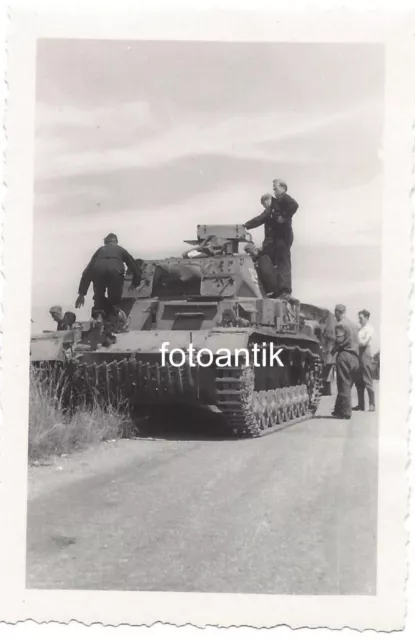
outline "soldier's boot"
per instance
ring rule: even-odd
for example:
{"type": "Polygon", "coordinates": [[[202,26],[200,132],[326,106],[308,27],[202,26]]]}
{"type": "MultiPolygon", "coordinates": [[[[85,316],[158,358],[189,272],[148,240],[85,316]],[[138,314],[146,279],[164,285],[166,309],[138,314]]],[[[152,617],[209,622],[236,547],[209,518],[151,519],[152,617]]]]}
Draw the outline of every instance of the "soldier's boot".
{"type": "Polygon", "coordinates": [[[365,411],[365,400],[364,393],[365,389],[360,387],[357,388],[358,400],[358,405],[354,407],[353,406],[353,411],[365,411]]]}
{"type": "Polygon", "coordinates": [[[375,410],[375,397],[374,390],[372,389],[370,390],[368,390],[369,402],[369,410],[370,412],[374,412],[375,410]]]}

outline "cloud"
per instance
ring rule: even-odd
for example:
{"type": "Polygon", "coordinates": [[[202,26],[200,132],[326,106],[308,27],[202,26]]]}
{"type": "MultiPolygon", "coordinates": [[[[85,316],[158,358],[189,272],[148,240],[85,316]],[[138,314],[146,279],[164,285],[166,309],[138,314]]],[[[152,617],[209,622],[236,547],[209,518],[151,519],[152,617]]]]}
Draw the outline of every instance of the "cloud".
{"type": "MultiPolygon", "coordinates": [[[[54,158],[44,154],[38,156],[36,174],[38,178],[58,178],[62,176],[96,174],[130,168],[148,168],[202,155],[225,155],[231,158],[302,164],[325,162],[324,145],[319,147],[322,137],[331,135],[334,127],[356,130],[357,125],[375,116],[376,106],[371,103],[333,114],[290,112],[261,113],[224,118],[209,114],[199,114],[168,129],[154,125],[152,136],[140,120],[140,109],[145,123],[149,124],[150,116],[148,105],[142,103],[138,105],[124,105],[121,110],[107,109],[97,109],[83,112],[79,109],[69,108],[67,114],[70,125],[75,128],[71,136],[78,135],[80,149],[75,152],[61,152],[62,140],[54,158]],[[299,139],[308,134],[320,136],[311,144],[304,144],[288,155],[284,149],[279,149],[279,144],[292,139],[299,139]],[[94,132],[96,149],[84,146],[84,128],[90,126],[94,132]],[[121,131],[128,134],[128,144],[112,147],[111,140],[118,140],[121,131]],[[101,140],[105,133],[105,153],[101,148],[101,140]],[[138,125],[136,119],[136,108],[138,112],[138,125]],[[145,134],[140,130],[143,125],[145,134]]],[[[47,108],[42,110],[50,113],[40,115],[41,127],[48,127],[49,135],[62,127],[66,111],[57,110],[54,117],[47,108]]]]}
{"type": "Polygon", "coordinates": [[[125,122],[134,123],[134,127],[147,127],[152,121],[152,117],[150,105],[147,101],[141,100],[134,102],[125,102],[120,104],[117,109],[105,107],[82,108],[74,105],[53,105],[40,101],[36,102],[36,135],[42,136],[55,133],[57,128],[70,129],[82,129],[92,127],[122,131],[125,127],[125,122]]]}

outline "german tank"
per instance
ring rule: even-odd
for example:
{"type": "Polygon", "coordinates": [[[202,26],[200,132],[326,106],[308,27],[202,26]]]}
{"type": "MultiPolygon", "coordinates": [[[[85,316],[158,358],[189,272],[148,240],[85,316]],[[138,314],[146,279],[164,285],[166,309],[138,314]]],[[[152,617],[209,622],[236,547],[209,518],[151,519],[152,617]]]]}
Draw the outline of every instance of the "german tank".
{"type": "Polygon", "coordinates": [[[88,402],[93,396],[108,404],[121,395],[132,408],[137,405],[180,404],[213,407],[223,415],[224,428],[235,436],[257,437],[311,416],[316,412],[322,391],[324,354],[319,336],[302,334],[299,329],[300,303],[297,299],[272,299],[265,295],[252,258],[241,250],[243,244],[251,241],[250,235],[242,225],[198,225],[197,240],[187,242],[198,246],[181,257],[143,261],[141,283],[131,291],[131,275],[126,274],[121,308],[118,316],[122,321],[109,324],[100,316],[85,325],[66,332],[56,332],[35,337],[31,341],[31,360],[34,365],[48,368],[61,382],[61,390],[66,389],[67,403],[88,402]],[[270,353],[278,354],[272,360],[270,353]]]}

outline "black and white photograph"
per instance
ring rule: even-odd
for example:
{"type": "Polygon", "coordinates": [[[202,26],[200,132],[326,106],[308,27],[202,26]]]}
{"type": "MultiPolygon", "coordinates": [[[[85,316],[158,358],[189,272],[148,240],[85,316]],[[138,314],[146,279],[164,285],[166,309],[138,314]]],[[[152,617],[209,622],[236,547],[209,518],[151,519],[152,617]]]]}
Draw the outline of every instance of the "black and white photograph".
{"type": "MultiPolygon", "coordinates": [[[[386,44],[379,39],[246,38],[120,37],[39,35],[32,50],[32,114],[23,127],[32,137],[30,206],[19,230],[29,236],[28,294],[19,309],[27,338],[19,344],[21,400],[27,415],[23,441],[26,470],[24,538],[24,594],[57,594],[62,605],[68,592],[86,600],[102,593],[156,594],[279,597],[332,597],[344,607],[340,627],[358,611],[341,597],[355,598],[362,608],[362,629],[373,602],[372,628],[395,630],[403,614],[406,387],[399,381],[407,375],[405,324],[405,271],[410,211],[409,195],[396,189],[396,210],[391,205],[395,171],[385,136],[399,116],[387,110],[389,64],[386,44]],[[397,476],[395,511],[384,479],[397,476]],[[380,612],[382,597],[391,602],[390,617],[380,612]],[[391,349],[394,308],[396,315],[396,350],[391,349]],[[396,375],[397,392],[386,385],[396,375]],[[397,540],[389,544],[388,526],[397,540]]],[[[389,144],[399,143],[398,127],[389,144]]],[[[76,617],[67,603],[64,616],[76,617]]]]}

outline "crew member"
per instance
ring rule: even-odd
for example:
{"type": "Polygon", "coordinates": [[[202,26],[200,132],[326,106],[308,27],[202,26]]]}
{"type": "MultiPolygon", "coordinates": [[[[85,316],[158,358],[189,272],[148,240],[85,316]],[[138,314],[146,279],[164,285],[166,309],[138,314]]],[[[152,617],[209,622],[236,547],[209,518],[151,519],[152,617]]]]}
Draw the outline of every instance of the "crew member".
{"type": "Polygon", "coordinates": [[[347,310],[345,304],[337,304],[335,307],[334,313],[337,323],[345,324],[349,327],[352,337],[353,341],[353,345],[357,348],[358,353],[358,330],[357,325],[347,318],[346,313],[347,310]]]}
{"type": "Polygon", "coordinates": [[[113,310],[118,311],[118,306],[121,302],[124,282],[124,262],[132,273],[132,281],[130,289],[135,288],[139,284],[141,276],[138,265],[131,255],[122,247],[118,243],[116,234],[110,233],[104,240],[104,245],[97,250],[82,274],[75,306],[78,308],[84,305],[85,300],[91,281],[94,289],[94,310],[101,310],[108,316],[113,310]]]}
{"type": "Polygon", "coordinates": [[[337,396],[334,409],[332,416],[343,419],[350,419],[352,411],[351,400],[351,393],[353,385],[357,381],[359,369],[359,352],[357,328],[346,316],[346,307],[341,304],[335,306],[335,314],[337,322],[335,329],[335,345],[332,351],[332,355],[336,354],[336,366],[337,396]]]}
{"type": "Polygon", "coordinates": [[[66,327],[67,329],[66,323],[64,320],[63,310],[61,306],[59,305],[53,305],[49,310],[50,315],[57,324],[56,331],[66,330],[66,327]]]}
{"type": "Polygon", "coordinates": [[[260,281],[265,291],[267,297],[273,298],[277,297],[278,281],[275,269],[269,255],[262,252],[252,243],[247,243],[244,249],[247,254],[252,258],[260,281]]]}
{"type": "Polygon", "coordinates": [[[64,316],[63,317],[63,322],[65,326],[65,329],[70,329],[72,328],[76,321],[76,315],[72,312],[65,312],[64,316]]]}
{"type": "Polygon", "coordinates": [[[291,271],[291,248],[293,241],[292,218],[298,208],[298,204],[287,192],[287,186],[285,182],[277,178],[273,182],[274,197],[267,193],[260,199],[264,207],[264,212],[245,223],[246,229],[252,229],[264,224],[265,228],[263,252],[269,255],[276,269],[279,283],[279,297],[289,298],[292,292],[291,271]]]}
{"type": "Polygon", "coordinates": [[[359,349],[359,373],[357,386],[358,400],[358,405],[352,409],[365,411],[365,389],[367,390],[369,402],[369,411],[375,411],[375,397],[372,373],[372,363],[371,342],[374,334],[374,330],[373,326],[369,324],[370,312],[364,309],[358,313],[359,327],[358,333],[359,349]]]}

